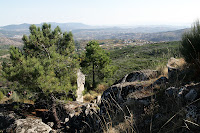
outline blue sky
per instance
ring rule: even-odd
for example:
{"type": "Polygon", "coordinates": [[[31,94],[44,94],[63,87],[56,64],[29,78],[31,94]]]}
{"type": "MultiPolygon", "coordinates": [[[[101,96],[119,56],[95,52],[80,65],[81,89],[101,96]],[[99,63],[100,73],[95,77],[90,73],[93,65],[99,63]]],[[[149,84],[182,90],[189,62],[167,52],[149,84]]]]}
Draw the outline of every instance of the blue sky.
{"type": "Polygon", "coordinates": [[[200,0],[0,0],[0,26],[12,24],[30,23],[35,24],[45,22],[57,22],[61,23],[72,22],[80,22],[85,24],[94,25],[181,25],[179,26],[193,23],[196,19],[200,18],[200,10],[199,6],[200,4],[200,0]]]}

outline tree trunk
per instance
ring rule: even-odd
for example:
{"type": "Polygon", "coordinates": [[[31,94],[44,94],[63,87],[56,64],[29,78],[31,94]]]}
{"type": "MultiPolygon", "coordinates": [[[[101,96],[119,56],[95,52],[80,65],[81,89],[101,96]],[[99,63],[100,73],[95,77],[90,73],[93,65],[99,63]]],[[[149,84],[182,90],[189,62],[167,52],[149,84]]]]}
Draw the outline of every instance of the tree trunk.
{"type": "Polygon", "coordinates": [[[95,87],[95,66],[93,62],[93,84],[92,89],[96,88],[95,87]]]}
{"type": "Polygon", "coordinates": [[[56,129],[61,127],[59,117],[58,119],[56,108],[56,102],[54,97],[52,93],[51,94],[51,103],[52,105],[51,110],[53,117],[54,121],[53,119],[54,123],[54,128],[56,129]]]}

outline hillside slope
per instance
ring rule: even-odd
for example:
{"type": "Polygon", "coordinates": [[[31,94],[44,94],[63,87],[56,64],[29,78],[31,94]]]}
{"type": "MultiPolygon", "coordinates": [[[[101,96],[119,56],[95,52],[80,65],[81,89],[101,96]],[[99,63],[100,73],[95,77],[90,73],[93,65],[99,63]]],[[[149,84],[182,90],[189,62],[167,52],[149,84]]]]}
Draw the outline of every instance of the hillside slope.
{"type": "Polygon", "coordinates": [[[22,46],[23,44],[21,40],[22,39],[9,38],[0,36],[0,43],[1,47],[3,45],[9,45],[18,46],[22,46]]]}

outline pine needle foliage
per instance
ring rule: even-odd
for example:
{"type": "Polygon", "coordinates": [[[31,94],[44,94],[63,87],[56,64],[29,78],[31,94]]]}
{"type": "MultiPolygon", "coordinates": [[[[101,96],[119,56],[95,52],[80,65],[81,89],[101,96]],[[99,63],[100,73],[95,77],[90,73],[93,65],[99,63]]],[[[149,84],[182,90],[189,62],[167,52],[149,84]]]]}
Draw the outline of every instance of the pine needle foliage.
{"type": "Polygon", "coordinates": [[[76,87],[76,73],[78,66],[77,60],[75,58],[75,48],[74,43],[73,36],[71,32],[67,33],[67,32],[62,33],[60,28],[56,27],[52,32],[51,28],[51,24],[44,23],[41,28],[34,25],[30,25],[30,35],[28,36],[24,35],[22,39],[24,43],[23,50],[15,47],[11,47],[9,53],[10,51],[10,59],[11,59],[10,63],[3,63],[3,74],[7,79],[13,83],[18,91],[28,90],[32,92],[44,92],[42,93],[51,92],[62,92],[75,91],[76,87]]]}
{"type": "Polygon", "coordinates": [[[91,76],[92,78],[92,89],[94,89],[96,87],[97,83],[106,79],[107,78],[112,77],[112,76],[114,72],[114,66],[110,66],[111,60],[109,56],[109,53],[107,53],[100,47],[98,42],[94,41],[90,41],[85,48],[86,50],[84,54],[84,58],[82,62],[81,63],[82,69],[83,67],[83,72],[87,75],[89,75],[86,77],[86,81],[91,80],[91,76]]]}
{"type": "Polygon", "coordinates": [[[182,54],[186,61],[187,62],[193,64],[198,64],[199,66],[200,62],[200,25],[199,20],[197,20],[192,27],[191,30],[183,34],[181,44],[182,45],[180,49],[181,54],[182,54]]]}

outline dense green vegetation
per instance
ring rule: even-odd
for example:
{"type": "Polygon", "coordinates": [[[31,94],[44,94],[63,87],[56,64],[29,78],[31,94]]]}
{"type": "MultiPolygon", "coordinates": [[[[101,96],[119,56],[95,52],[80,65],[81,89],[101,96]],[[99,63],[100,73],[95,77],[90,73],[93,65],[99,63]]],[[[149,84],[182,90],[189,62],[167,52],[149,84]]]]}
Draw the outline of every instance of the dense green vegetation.
{"type": "MultiPolygon", "coordinates": [[[[136,46],[118,47],[114,49],[106,50],[106,52],[110,52],[109,57],[110,55],[110,65],[107,65],[111,67],[110,70],[115,70],[115,74],[110,76],[106,75],[109,77],[104,78],[100,78],[102,77],[101,73],[97,73],[95,82],[98,84],[101,83],[105,84],[110,85],[121,78],[128,73],[129,73],[135,70],[150,69],[156,69],[161,66],[161,67],[166,65],[167,61],[170,57],[180,57],[179,49],[180,43],[181,42],[164,42],[160,43],[152,44],[148,44],[141,46],[136,46]]],[[[92,87],[92,77],[93,77],[91,64],[89,68],[89,66],[85,67],[82,69],[86,75],[86,88],[88,88],[92,87]]],[[[82,54],[82,59],[84,58],[82,54]]]]}
{"type": "MultiPolygon", "coordinates": [[[[105,51],[111,54],[109,54],[111,60],[109,65],[111,68],[112,72],[115,74],[111,74],[111,76],[104,79],[101,79],[101,74],[97,72],[97,78],[96,80],[98,84],[102,84],[108,86],[112,84],[116,81],[120,79],[127,74],[132,72],[133,71],[137,70],[152,69],[158,69],[162,68],[166,65],[168,60],[172,57],[178,58],[181,57],[180,54],[179,50],[180,46],[180,42],[176,41],[172,42],[162,42],[154,44],[147,44],[140,46],[136,46],[118,47],[114,49],[110,49],[105,51]]],[[[92,76],[93,78],[92,72],[92,68],[91,66],[89,67],[85,67],[88,69],[82,69],[86,75],[86,88],[89,89],[92,84],[92,76]]]]}
{"type": "Polygon", "coordinates": [[[199,66],[200,65],[199,60],[200,62],[200,44],[199,46],[200,38],[200,25],[199,21],[196,21],[194,25],[191,29],[190,31],[189,31],[184,34],[183,33],[181,44],[182,45],[181,50],[180,48],[181,53],[185,59],[188,63],[194,63],[199,66]]]}
{"type": "Polygon", "coordinates": [[[159,66],[161,66],[166,65],[167,61],[170,57],[180,57],[179,50],[180,42],[162,42],[164,43],[150,44],[149,44],[141,46],[130,46],[123,48],[119,48],[112,50],[110,50],[110,57],[112,61],[111,65],[113,65],[117,67],[118,68],[114,76],[113,77],[113,81],[118,80],[124,76],[125,75],[135,70],[151,69],[155,69],[159,66]]]}
{"type": "MultiPolygon", "coordinates": [[[[0,62],[7,62],[9,60],[9,56],[7,56],[9,53],[9,48],[12,46],[8,45],[0,45],[0,62]]],[[[19,48],[21,48],[21,46],[16,46],[19,48]]]]}
{"type": "Polygon", "coordinates": [[[40,95],[39,100],[43,99],[50,100],[51,108],[53,115],[56,128],[60,126],[59,120],[56,113],[55,102],[55,93],[61,92],[63,93],[67,93],[70,91],[75,92],[76,88],[76,75],[78,64],[76,61],[75,53],[75,49],[73,37],[71,32],[67,33],[67,32],[62,33],[60,28],[56,27],[52,32],[51,25],[44,23],[41,28],[34,25],[30,25],[30,35],[28,36],[24,35],[22,39],[24,43],[23,50],[15,47],[11,47],[9,52],[10,52],[10,63],[3,63],[3,73],[4,77],[6,77],[8,81],[13,82],[10,87],[15,89],[21,94],[26,91],[37,93],[40,95]]]}
{"type": "Polygon", "coordinates": [[[4,96],[2,92],[0,90],[0,100],[3,99],[3,95],[4,96]]]}
{"type": "MultiPolygon", "coordinates": [[[[9,47],[11,46],[7,45],[0,45],[0,56],[2,56],[8,54],[9,54],[9,47]]],[[[0,57],[0,62],[1,62],[5,61],[0,57]]]]}
{"type": "MultiPolygon", "coordinates": [[[[0,101],[7,99],[11,102],[15,101],[20,102],[26,98],[35,104],[44,105],[48,109],[53,120],[55,129],[60,127],[62,123],[60,121],[57,112],[59,108],[57,104],[58,100],[69,100],[67,94],[72,94],[75,100],[75,94],[77,87],[77,70],[80,69],[86,75],[85,94],[87,101],[91,101],[99,95],[103,93],[105,89],[116,81],[133,71],[148,69],[159,69],[166,66],[168,60],[172,57],[178,58],[182,56],[185,58],[188,63],[196,64],[199,67],[195,67],[199,70],[200,55],[199,57],[200,47],[198,43],[200,40],[200,25],[198,21],[191,31],[184,34],[181,41],[153,43],[151,44],[145,44],[140,46],[136,43],[128,43],[124,44],[122,40],[107,40],[108,46],[105,42],[105,40],[91,41],[86,43],[85,52],[78,42],[74,42],[73,36],[71,32],[67,33],[67,32],[62,33],[60,28],[58,27],[51,31],[51,24],[43,24],[41,28],[34,25],[30,25],[30,35],[28,36],[24,35],[22,40],[24,44],[23,48],[15,47],[10,47],[7,45],[0,46],[0,56],[11,54],[0,60],[0,101]],[[11,90],[14,92],[10,99],[4,96],[11,90]],[[122,46],[113,47],[111,46],[120,42],[122,46]]],[[[145,112],[139,118],[148,117],[151,118],[151,124],[154,125],[152,119],[154,115],[159,113],[163,115],[168,111],[172,111],[163,120],[168,122],[187,107],[190,100],[186,101],[184,106],[179,103],[181,99],[177,96],[178,103],[174,94],[171,98],[167,94],[168,86],[173,86],[174,83],[170,83],[173,78],[169,78],[169,83],[158,86],[155,86],[154,83],[146,82],[141,82],[143,98],[148,99],[151,97],[152,104],[146,105],[141,109],[145,112]],[[153,91],[156,90],[155,94],[156,98],[154,99],[153,91]],[[152,89],[145,89],[150,87],[152,89]],[[146,86],[150,84],[147,88],[146,86]]],[[[181,81],[179,81],[178,68],[174,77],[178,79],[173,81],[176,83],[181,82],[181,87],[185,77],[189,81],[194,81],[187,77],[187,73],[189,73],[197,79],[194,72],[198,75],[195,68],[193,73],[193,71],[186,71],[180,68],[180,71],[184,72],[184,78],[180,76],[181,77],[181,81]]],[[[129,120],[133,120],[131,112],[137,114],[133,107],[141,106],[141,104],[134,101],[129,106],[126,101],[122,104],[127,106],[126,107],[131,116],[129,120]]],[[[127,119],[124,116],[126,116],[120,104],[120,102],[116,108],[120,107],[123,112],[123,119],[127,119]]],[[[116,113],[115,109],[110,111],[106,109],[111,121],[110,112],[116,113]]],[[[186,68],[184,63],[183,68],[193,70],[188,64],[186,68]]],[[[161,130],[166,125],[164,124],[159,130],[161,130]]],[[[13,106],[14,109],[19,108],[18,106],[13,106]]],[[[108,104],[112,109],[113,104],[108,104]]],[[[113,96],[117,97],[120,92],[113,96]]],[[[119,90],[123,88],[120,84],[119,90]]],[[[112,123],[119,123],[119,118],[116,122],[112,123]]],[[[124,93],[129,93],[131,89],[124,93]]],[[[119,117],[119,112],[117,112],[117,117],[119,117]]],[[[122,99],[128,98],[128,94],[127,96],[122,99]]],[[[156,78],[152,80],[158,81],[156,78]]],[[[157,117],[154,121],[158,121],[157,117]]],[[[177,94],[179,92],[178,87],[177,94]]],[[[77,110],[76,106],[74,109],[77,110]]],[[[192,101],[189,105],[193,103],[192,101]]]]}
{"type": "Polygon", "coordinates": [[[9,52],[7,49],[6,49],[0,49],[0,56],[2,56],[10,53],[9,52]]]}
{"type": "Polygon", "coordinates": [[[61,31],[58,26],[54,31],[51,31],[51,26],[47,24],[43,24],[42,30],[33,25],[30,28],[30,33],[29,37],[25,36],[23,38],[24,44],[23,50],[18,49],[20,48],[12,47],[10,49],[10,55],[11,63],[4,63],[3,66],[4,75],[9,81],[16,82],[19,89],[23,90],[28,88],[29,90],[34,91],[44,92],[48,91],[52,92],[53,91],[62,91],[62,90],[67,92],[72,89],[76,82],[75,80],[76,78],[76,63],[73,57],[74,55],[74,45],[73,38],[71,33],[66,33],[66,32],[62,35],[61,31]]]}
{"type": "Polygon", "coordinates": [[[94,89],[96,86],[97,85],[97,81],[101,81],[108,77],[111,77],[113,73],[113,67],[109,65],[110,61],[109,54],[107,53],[100,47],[98,42],[94,41],[90,41],[87,45],[83,60],[81,63],[81,65],[83,68],[83,72],[88,75],[86,79],[86,80],[89,84],[92,76],[92,88],[94,89]]]}

